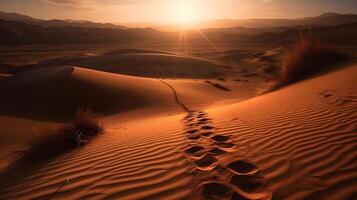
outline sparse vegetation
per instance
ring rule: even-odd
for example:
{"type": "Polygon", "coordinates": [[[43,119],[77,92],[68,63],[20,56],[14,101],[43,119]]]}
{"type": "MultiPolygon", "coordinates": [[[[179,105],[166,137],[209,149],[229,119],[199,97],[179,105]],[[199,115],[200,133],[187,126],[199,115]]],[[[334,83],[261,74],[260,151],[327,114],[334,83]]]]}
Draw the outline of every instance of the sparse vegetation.
{"type": "Polygon", "coordinates": [[[318,72],[325,70],[333,64],[344,60],[349,57],[341,52],[339,52],[324,44],[320,39],[313,37],[311,33],[300,35],[297,41],[286,54],[282,62],[281,67],[280,75],[278,80],[274,83],[269,86],[269,91],[274,90],[289,84],[294,83],[318,72]]]}
{"type": "Polygon", "coordinates": [[[55,156],[57,156],[82,146],[86,144],[95,136],[102,133],[103,129],[99,123],[96,116],[91,109],[87,108],[83,109],[78,109],[77,113],[74,120],[71,124],[62,125],[51,129],[47,129],[42,135],[42,136],[34,140],[27,145],[27,149],[17,156],[16,160],[23,161],[37,161],[49,159],[55,156]]]}
{"type": "Polygon", "coordinates": [[[281,77],[281,81],[286,84],[292,83],[304,78],[307,76],[324,69],[329,65],[339,61],[343,60],[346,56],[339,52],[335,51],[331,48],[322,43],[320,39],[315,39],[311,34],[307,34],[299,37],[301,38],[298,41],[287,55],[283,62],[282,69],[281,77]]]}

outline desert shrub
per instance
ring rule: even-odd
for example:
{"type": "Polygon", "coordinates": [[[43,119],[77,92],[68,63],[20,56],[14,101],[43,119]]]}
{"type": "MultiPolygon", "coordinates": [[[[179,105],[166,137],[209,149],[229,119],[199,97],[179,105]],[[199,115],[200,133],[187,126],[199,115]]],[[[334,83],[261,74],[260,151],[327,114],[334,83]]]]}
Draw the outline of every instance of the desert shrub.
{"type": "Polygon", "coordinates": [[[336,51],[321,42],[321,40],[312,36],[312,34],[302,34],[292,48],[287,54],[282,64],[281,79],[280,81],[284,84],[287,84],[295,82],[324,69],[330,65],[342,60],[346,58],[344,54],[336,51]]]}
{"type": "Polygon", "coordinates": [[[289,84],[294,83],[318,72],[325,70],[333,64],[344,60],[349,57],[341,52],[335,50],[323,43],[319,38],[313,37],[311,33],[306,34],[301,34],[297,40],[286,54],[282,61],[280,73],[279,78],[276,82],[270,84],[270,90],[274,90],[289,84]]]}
{"type": "Polygon", "coordinates": [[[99,123],[97,116],[93,113],[91,109],[87,108],[83,109],[78,109],[75,117],[72,123],[63,125],[49,129],[46,129],[44,133],[39,137],[30,142],[27,146],[26,150],[21,153],[17,155],[15,159],[21,161],[34,161],[45,160],[65,153],[82,146],[86,144],[95,136],[102,133],[103,129],[99,123]]]}

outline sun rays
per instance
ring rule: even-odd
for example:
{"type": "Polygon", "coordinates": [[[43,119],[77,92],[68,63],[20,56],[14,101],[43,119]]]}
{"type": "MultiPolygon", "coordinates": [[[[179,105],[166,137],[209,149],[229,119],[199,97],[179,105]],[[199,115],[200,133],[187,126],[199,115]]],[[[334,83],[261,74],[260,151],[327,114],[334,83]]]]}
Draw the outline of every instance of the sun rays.
{"type": "Polygon", "coordinates": [[[208,44],[213,50],[217,49],[217,47],[214,43],[209,37],[209,36],[204,33],[205,32],[198,28],[194,29],[188,30],[184,30],[184,29],[179,32],[178,39],[178,43],[177,48],[178,50],[183,52],[186,54],[190,54],[190,46],[191,48],[195,45],[190,42],[198,38],[204,41],[204,43],[208,44]],[[192,39],[191,41],[189,40],[192,39]]]}

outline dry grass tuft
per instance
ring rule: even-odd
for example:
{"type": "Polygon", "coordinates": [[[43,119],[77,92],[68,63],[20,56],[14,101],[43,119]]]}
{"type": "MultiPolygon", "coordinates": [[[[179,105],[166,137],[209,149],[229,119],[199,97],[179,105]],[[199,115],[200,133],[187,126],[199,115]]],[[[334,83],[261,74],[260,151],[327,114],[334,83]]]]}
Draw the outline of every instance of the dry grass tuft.
{"type": "Polygon", "coordinates": [[[25,162],[30,161],[37,161],[49,159],[56,156],[63,154],[72,150],[80,147],[86,144],[95,136],[102,133],[103,129],[97,120],[97,116],[93,113],[91,109],[88,108],[84,109],[78,109],[76,116],[72,123],[64,125],[51,129],[47,129],[44,134],[27,145],[27,149],[17,156],[16,160],[25,162]]]}
{"type": "Polygon", "coordinates": [[[297,42],[292,46],[290,51],[286,54],[281,66],[280,77],[275,83],[271,83],[268,90],[272,91],[287,85],[294,83],[310,76],[316,73],[327,69],[331,65],[344,60],[349,57],[346,54],[336,51],[330,47],[322,43],[320,39],[313,37],[311,33],[309,34],[301,34],[298,38],[297,42]]]}

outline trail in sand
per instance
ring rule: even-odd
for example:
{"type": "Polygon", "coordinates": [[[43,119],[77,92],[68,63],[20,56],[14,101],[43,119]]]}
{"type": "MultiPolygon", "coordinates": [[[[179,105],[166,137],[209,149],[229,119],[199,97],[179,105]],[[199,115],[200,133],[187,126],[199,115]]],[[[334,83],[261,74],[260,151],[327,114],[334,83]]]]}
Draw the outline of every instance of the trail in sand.
{"type": "Polygon", "coordinates": [[[159,79],[162,83],[169,87],[173,92],[175,100],[182,108],[184,110],[187,112],[191,112],[193,111],[189,109],[185,104],[181,102],[178,96],[178,94],[174,87],[169,84],[161,79],[159,79]]]}

